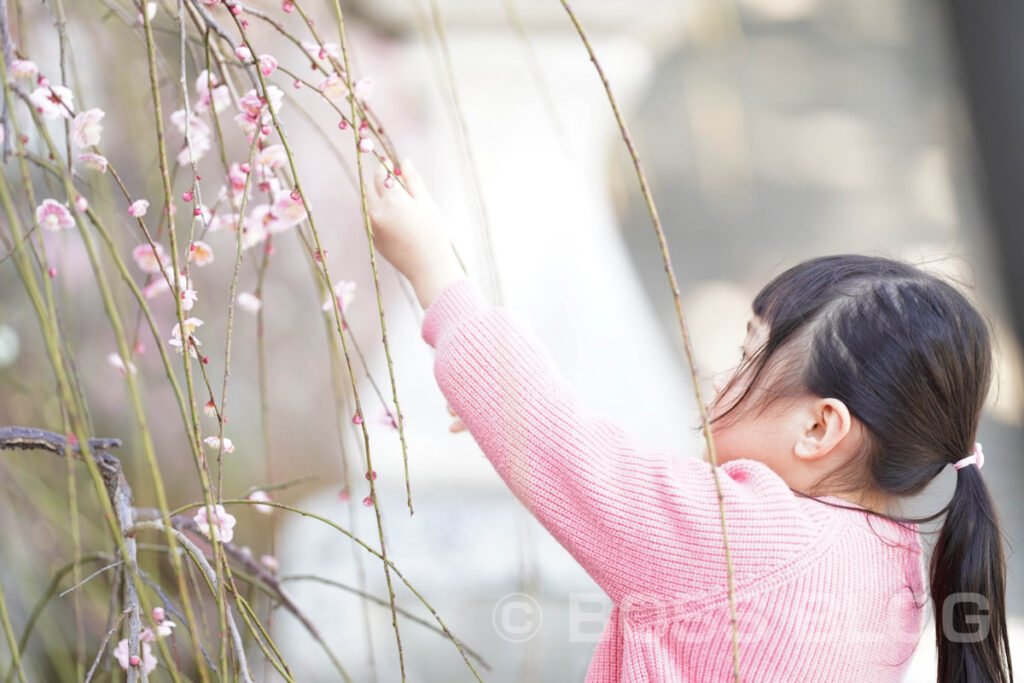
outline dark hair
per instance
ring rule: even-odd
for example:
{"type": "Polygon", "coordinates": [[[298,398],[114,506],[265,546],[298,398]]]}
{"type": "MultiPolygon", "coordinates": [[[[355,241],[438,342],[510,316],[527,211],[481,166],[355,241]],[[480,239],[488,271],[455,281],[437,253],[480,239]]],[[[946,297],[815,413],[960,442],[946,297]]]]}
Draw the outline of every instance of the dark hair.
{"type": "MultiPolygon", "coordinates": [[[[741,408],[770,365],[793,370],[771,380],[772,390],[754,402],[757,409],[788,395],[804,393],[841,400],[866,429],[861,452],[826,477],[841,490],[868,490],[891,498],[919,493],[939,472],[972,452],[981,412],[991,379],[991,348],[986,322],[965,297],[949,284],[908,264],[879,257],[841,255],[812,259],[787,270],[766,285],[753,301],[753,311],[768,327],[767,341],[742,365],[729,384],[744,380],[746,387],[716,421],[741,408]]],[[[939,682],[1013,681],[1005,613],[1005,564],[996,512],[979,468],[970,466],[958,470],[955,492],[944,510],[946,515],[930,562],[930,589],[935,617],[939,682]],[[966,607],[988,601],[988,630],[967,627],[978,617],[966,607]]],[[[898,521],[925,521],[886,517],[898,521]]]]}

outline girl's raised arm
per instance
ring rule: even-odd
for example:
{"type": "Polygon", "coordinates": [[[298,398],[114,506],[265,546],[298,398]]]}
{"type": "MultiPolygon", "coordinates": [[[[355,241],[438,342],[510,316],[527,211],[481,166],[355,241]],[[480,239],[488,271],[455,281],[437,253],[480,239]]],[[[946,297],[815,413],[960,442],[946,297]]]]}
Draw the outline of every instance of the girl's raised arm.
{"type": "MultiPolygon", "coordinates": [[[[378,174],[370,202],[375,241],[382,253],[408,277],[426,311],[422,329],[423,339],[435,349],[434,376],[448,401],[511,490],[615,601],[690,597],[723,590],[726,570],[717,496],[708,463],[648,448],[614,421],[587,408],[575,388],[561,376],[540,340],[508,309],[487,305],[475,284],[455,264],[436,209],[420,179],[406,162],[401,169],[411,194],[396,186],[388,187],[378,174]]],[[[779,560],[806,549],[822,531],[798,511],[794,497],[782,481],[756,462],[740,461],[720,470],[731,536],[738,551],[763,538],[767,526],[790,525],[793,531],[768,555],[779,560]]],[[[745,569],[764,572],[760,562],[745,569]]]]}

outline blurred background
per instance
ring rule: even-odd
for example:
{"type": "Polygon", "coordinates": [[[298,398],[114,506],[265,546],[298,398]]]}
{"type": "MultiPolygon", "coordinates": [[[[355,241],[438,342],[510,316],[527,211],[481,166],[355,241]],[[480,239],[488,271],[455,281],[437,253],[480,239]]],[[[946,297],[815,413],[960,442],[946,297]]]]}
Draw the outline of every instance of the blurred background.
{"type": "MultiPolygon", "coordinates": [[[[773,276],[807,257],[856,251],[905,259],[954,278],[989,318],[998,344],[997,378],[980,432],[987,457],[985,473],[1005,525],[1009,562],[1008,601],[1015,655],[1024,658],[1024,608],[1020,482],[1024,482],[1021,335],[1024,318],[1020,179],[1024,177],[1024,9],[917,0],[642,0],[575,3],[638,146],[662,218],[703,377],[735,364],[753,296],[773,276]]],[[[701,449],[690,382],[661,255],[632,167],[600,82],[563,8],[553,0],[438,1],[447,46],[439,43],[427,1],[357,0],[343,3],[355,76],[374,79],[373,107],[402,156],[412,157],[450,221],[452,239],[482,291],[526,320],[593,408],[614,417],[651,445],[696,458],[701,449]]],[[[387,330],[406,430],[414,516],[407,513],[400,442],[365,375],[359,377],[391,558],[461,639],[491,665],[484,681],[582,681],[610,605],[599,589],[508,492],[469,435],[449,433],[444,399],[432,378],[432,352],[420,338],[421,313],[392,268],[378,259],[387,330]]],[[[225,494],[243,495],[252,487],[311,476],[273,496],[332,518],[366,540],[377,538],[373,511],[363,506],[362,432],[348,421],[354,409],[346,389],[336,410],[326,327],[303,243],[289,235],[277,240],[264,294],[270,441],[262,438],[254,318],[236,312],[229,429],[237,450],[225,462],[225,494]]],[[[385,399],[390,390],[364,229],[359,214],[350,131],[338,131],[336,115],[279,73],[284,119],[333,272],[358,284],[347,322],[385,399]]],[[[68,10],[79,102],[107,110],[105,145],[136,195],[160,195],[143,54],[127,8],[97,1],[68,10]]],[[[85,475],[48,456],[15,452],[0,456],[0,571],[16,631],[70,552],[66,490],[69,475],[77,479],[88,538],[90,501],[85,475]]],[[[154,505],[122,383],[105,360],[114,343],[76,236],[47,234],[47,251],[58,263],[63,316],[98,435],[123,437],[121,453],[140,506],[154,505]]],[[[0,262],[0,423],[59,429],[59,410],[36,322],[11,262],[0,262]]],[[[387,598],[381,567],[331,530],[304,518],[237,510],[236,541],[278,558],[282,576],[316,574],[387,598]]],[[[398,678],[390,610],[321,583],[294,580],[286,588],[336,648],[355,681],[398,678]]],[[[200,495],[184,435],[157,356],[145,352],[136,358],[173,507],[200,495]]],[[[219,387],[233,236],[221,233],[208,239],[224,260],[196,275],[203,339],[219,387]]],[[[418,624],[402,620],[409,681],[472,680],[453,644],[418,624]]],[[[334,680],[330,662],[290,616],[277,611],[272,631],[298,680],[334,680]]],[[[57,669],[50,659],[74,642],[69,596],[44,611],[29,661],[40,681],[57,669]]],[[[17,23],[25,50],[49,73],[58,73],[56,42],[47,8],[21,5],[17,23]]],[[[253,23],[252,40],[298,73],[305,56],[268,26],[253,23]]],[[[948,471],[909,510],[923,515],[941,508],[953,487],[948,471]]],[[[162,6],[154,20],[169,60],[176,59],[174,4],[162,6]]],[[[126,253],[138,240],[112,193],[100,189],[90,201],[123,222],[126,253]]],[[[930,625],[907,680],[935,680],[930,625]]],[[[337,40],[329,3],[304,5],[328,40],[337,40]]],[[[403,587],[397,603],[418,615],[429,615],[403,587]]],[[[256,270],[246,262],[239,288],[252,288],[256,270]]],[[[289,23],[277,3],[252,4],[289,23]]],[[[98,601],[110,586],[95,585],[80,593],[98,601]]],[[[101,633],[105,612],[99,608],[87,623],[101,633]]],[[[167,300],[155,304],[167,322],[174,312],[167,300]]]]}

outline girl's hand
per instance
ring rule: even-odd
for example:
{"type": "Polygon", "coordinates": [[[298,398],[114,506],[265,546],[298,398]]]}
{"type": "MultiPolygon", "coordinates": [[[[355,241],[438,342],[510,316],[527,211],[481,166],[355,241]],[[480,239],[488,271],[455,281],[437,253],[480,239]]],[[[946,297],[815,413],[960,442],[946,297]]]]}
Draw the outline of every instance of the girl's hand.
{"type": "Polygon", "coordinates": [[[408,159],[400,163],[401,175],[397,179],[403,180],[408,191],[398,182],[386,187],[387,172],[383,165],[378,165],[371,181],[367,183],[367,202],[374,243],[379,252],[409,280],[422,307],[426,309],[440,291],[448,284],[464,274],[454,254],[449,239],[444,229],[444,221],[422,178],[408,159]]]}
{"type": "Polygon", "coordinates": [[[449,431],[453,433],[458,433],[466,430],[467,428],[460,418],[458,418],[455,411],[449,404],[447,408],[449,415],[455,418],[449,427],[449,431]]]}

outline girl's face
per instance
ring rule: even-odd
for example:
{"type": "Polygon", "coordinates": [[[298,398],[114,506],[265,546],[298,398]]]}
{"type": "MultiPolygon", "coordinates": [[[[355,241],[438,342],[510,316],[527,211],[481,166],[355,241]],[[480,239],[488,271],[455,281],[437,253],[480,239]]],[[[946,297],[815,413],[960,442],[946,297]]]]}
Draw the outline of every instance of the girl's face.
{"type": "Polygon", "coordinates": [[[709,409],[717,464],[739,459],[750,459],[762,462],[781,474],[791,459],[794,438],[804,418],[789,400],[774,401],[763,410],[756,403],[764,398],[763,393],[772,387],[776,379],[776,370],[768,366],[741,405],[717,421],[744,391],[749,383],[752,369],[744,367],[744,362],[766,343],[768,335],[768,325],[755,314],[748,323],[746,336],[740,351],[740,363],[735,369],[718,374],[713,381],[716,395],[709,409]]]}

